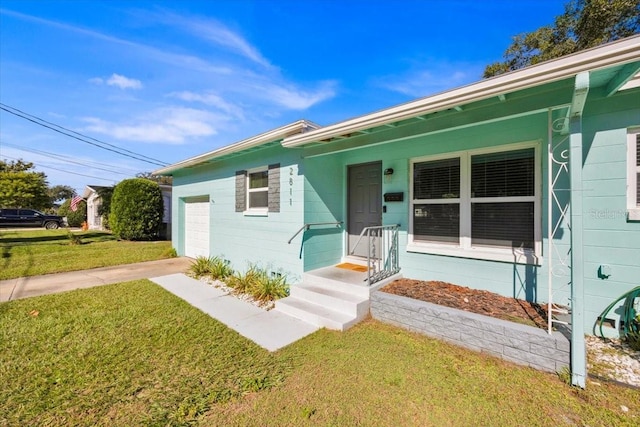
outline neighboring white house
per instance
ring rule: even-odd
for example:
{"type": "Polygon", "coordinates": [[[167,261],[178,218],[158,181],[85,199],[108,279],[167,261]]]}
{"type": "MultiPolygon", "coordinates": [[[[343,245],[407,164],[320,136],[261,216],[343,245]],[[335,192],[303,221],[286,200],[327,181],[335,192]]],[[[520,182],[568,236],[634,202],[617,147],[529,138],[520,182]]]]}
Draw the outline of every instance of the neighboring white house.
{"type": "Polygon", "coordinates": [[[88,229],[93,230],[102,230],[104,229],[102,216],[99,213],[99,209],[101,205],[102,201],[98,192],[103,189],[109,188],[109,187],[93,185],[87,185],[82,195],[82,197],[86,200],[87,208],[87,221],[88,229]]]}
{"type": "MultiPolygon", "coordinates": [[[[99,191],[110,187],[91,185],[87,185],[82,195],[87,204],[87,221],[88,229],[93,230],[105,230],[103,218],[99,213],[102,202],[99,191]]],[[[160,188],[162,192],[164,207],[163,218],[162,220],[163,224],[160,231],[161,238],[171,239],[171,205],[172,185],[160,184],[160,188]]]]}

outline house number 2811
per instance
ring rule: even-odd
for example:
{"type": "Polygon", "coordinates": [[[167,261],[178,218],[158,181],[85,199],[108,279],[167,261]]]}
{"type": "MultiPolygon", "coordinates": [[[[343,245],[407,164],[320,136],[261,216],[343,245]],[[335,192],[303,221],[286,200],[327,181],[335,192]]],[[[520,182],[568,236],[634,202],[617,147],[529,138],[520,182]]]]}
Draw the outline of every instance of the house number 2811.
{"type": "Polygon", "coordinates": [[[289,169],[289,176],[290,174],[289,183],[290,197],[289,202],[290,200],[290,206],[292,206],[292,202],[293,186],[293,181],[294,169],[295,168],[291,167],[289,169]]]}

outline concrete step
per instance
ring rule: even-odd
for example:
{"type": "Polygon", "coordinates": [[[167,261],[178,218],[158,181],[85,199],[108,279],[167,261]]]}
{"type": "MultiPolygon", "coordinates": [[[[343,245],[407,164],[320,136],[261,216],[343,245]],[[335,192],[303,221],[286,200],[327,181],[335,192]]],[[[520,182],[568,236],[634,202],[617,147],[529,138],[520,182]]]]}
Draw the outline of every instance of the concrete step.
{"type": "Polygon", "coordinates": [[[317,326],[335,330],[343,331],[356,324],[358,320],[355,315],[349,315],[338,311],[332,310],[326,307],[290,296],[276,301],[275,310],[282,312],[317,326]]]}
{"type": "Polygon", "coordinates": [[[360,319],[365,318],[369,310],[369,298],[344,292],[325,286],[302,284],[290,287],[290,296],[302,300],[315,304],[320,305],[332,310],[355,316],[360,319]]]}
{"type": "Polygon", "coordinates": [[[372,286],[368,286],[366,280],[366,273],[362,273],[331,267],[320,268],[303,274],[303,279],[302,284],[307,285],[320,286],[363,297],[369,298],[370,293],[397,279],[402,278],[402,274],[398,273],[373,284],[372,286]]]}
{"type": "Polygon", "coordinates": [[[341,269],[333,267],[328,267],[303,274],[302,284],[306,285],[323,287],[329,289],[333,289],[345,293],[367,298],[369,297],[370,291],[365,281],[366,276],[365,273],[354,272],[349,270],[341,269]]]}

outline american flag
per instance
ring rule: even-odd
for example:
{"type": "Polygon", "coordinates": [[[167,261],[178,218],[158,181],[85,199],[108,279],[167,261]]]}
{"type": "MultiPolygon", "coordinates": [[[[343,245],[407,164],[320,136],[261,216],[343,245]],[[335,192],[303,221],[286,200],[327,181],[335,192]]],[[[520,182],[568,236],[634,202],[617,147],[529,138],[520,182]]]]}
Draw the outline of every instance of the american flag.
{"type": "Polygon", "coordinates": [[[71,200],[70,205],[70,209],[75,212],[76,210],[77,212],[78,207],[77,205],[83,200],[85,200],[80,196],[74,196],[71,200]]]}

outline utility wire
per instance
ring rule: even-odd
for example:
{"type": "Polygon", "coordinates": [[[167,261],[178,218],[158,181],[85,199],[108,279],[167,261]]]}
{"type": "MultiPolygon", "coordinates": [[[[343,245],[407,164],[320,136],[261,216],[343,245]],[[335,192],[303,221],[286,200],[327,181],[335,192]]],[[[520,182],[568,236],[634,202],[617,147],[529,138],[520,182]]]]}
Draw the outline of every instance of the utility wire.
{"type": "MultiPolygon", "coordinates": [[[[45,165],[41,163],[35,166],[39,166],[43,168],[50,169],[58,171],[75,175],[87,177],[105,181],[115,182],[113,181],[115,180],[102,177],[100,177],[73,172],[65,170],[50,166],[45,165]]],[[[18,159],[10,156],[2,155],[2,157],[17,161],[22,159],[18,159]]]]}
{"type": "Polygon", "coordinates": [[[64,135],[94,146],[123,156],[158,166],[166,166],[168,163],[140,154],[136,153],[96,139],[47,121],[43,119],[2,103],[0,103],[0,109],[21,118],[64,135]]]}
{"type": "Polygon", "coordinates": [[[75,164],[116,174],[127,176],[131,176],[133,173],[126,173],[119,171],[111,169],[104,168],[100,166],[114,167],[111,165],[97,162],[85,161],[84,163],[73,160],[67,156],[63,155],[40,150],[21,147],[17,145],[4,142],[0,143],[5,146],[14,148],[18,150],[51,157],[67,163],[75,164]],[[96,165],[101,165],[99,166],[95,166],[96,165]]]}

